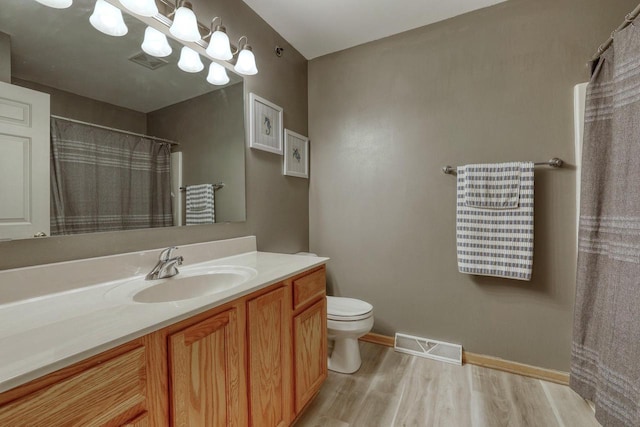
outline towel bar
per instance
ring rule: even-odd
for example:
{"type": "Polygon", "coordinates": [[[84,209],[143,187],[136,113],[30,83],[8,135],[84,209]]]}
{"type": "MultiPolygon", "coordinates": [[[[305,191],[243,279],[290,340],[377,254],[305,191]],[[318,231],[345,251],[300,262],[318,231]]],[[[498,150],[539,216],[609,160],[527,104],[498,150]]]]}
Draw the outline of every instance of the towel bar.
{"type": "MultiPolygon", "coordinates": [[[[213,188],[215,192],[216,191],[224,187],[225,185],[225,183],[223,182],[218,182],[220,183],[213,184],[213,188]]],[[[184,192],[185,190],[186,192],[186,187],[182,186],[184,187],[180,187],[179,190],[184,192]]]]}
{"type": "MultiPolygon", "coordinates": [[[[556,168],[560,168],[564,165],[564,161],[559,158],[555,157],[546,162],[537,162],[533,164],[536,166],[548,166],[556,168]]],[[[443,167],[442,168],[442,172],[446,174],[456,174],[456,167],[448,165],[443,167]]]]}

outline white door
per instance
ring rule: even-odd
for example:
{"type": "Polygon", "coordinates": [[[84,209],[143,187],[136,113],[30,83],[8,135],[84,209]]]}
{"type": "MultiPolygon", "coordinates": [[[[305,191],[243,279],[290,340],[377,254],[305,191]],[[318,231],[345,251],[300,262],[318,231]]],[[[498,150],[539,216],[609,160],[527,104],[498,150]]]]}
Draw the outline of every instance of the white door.
{"type": "Polygon", "coordinates": [[[50,137],[49,123],[50,119],[50,104],[49,95],[21,87],[0,82],[0,240],[33,237],[41,233],[49,234],[50,226],[50,190],[49,181],[50,159],[49,155],[50,137]]]}

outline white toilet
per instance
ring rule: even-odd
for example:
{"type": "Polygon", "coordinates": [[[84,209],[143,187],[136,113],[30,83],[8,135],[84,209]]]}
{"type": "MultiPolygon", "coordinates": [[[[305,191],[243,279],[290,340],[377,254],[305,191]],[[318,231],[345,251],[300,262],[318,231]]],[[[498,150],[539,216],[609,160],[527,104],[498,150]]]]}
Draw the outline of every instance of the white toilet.
{"type": "MultiPolygon", "coordinates": [[[[327,319],[328,339],[334,341],[334,346],[328,361],[328,369],[337,372],[350,374],[355,372],[360,368],[361,362],[358,339],[369,332],[372,328],[374,322],[372,305],[366,302],[357,299],[331,296],[327,296],[327,319]]],[[[295,255],[318,256],[312,253],[300,252],[295,255]]]]}
{"type": "Polygon", "coordinates": [[[327,296],[328,339],[334,340],[334,347],[328,361],[328,368],[333,371],[350,374],[355,372],[360,368],[361,362],[358,339],[370,331],[374,322],[372,305],[366,302],[357,299],[341,297],[327,296]]]}

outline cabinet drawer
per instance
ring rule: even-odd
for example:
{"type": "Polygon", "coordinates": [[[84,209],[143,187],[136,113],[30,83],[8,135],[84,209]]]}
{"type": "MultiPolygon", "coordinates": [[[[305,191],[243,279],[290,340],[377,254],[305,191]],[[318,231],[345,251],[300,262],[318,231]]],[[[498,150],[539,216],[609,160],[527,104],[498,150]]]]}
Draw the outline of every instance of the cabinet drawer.
{"type": "Polygon", "coordinates": [[[145,410],[146,373],[146,356],[144,347],[139,347],[54,384],[18,399],[0,407],[0,425],[16,426],[118,426],[145,410]]]}
{"type": "Polygon", "coordinates": [[[293,309],[295,310],[309,302],[325,294],[326,290],[326,282],[325,269],[323,268],[302,277],[298,278],[293,281],[293,309]]]}

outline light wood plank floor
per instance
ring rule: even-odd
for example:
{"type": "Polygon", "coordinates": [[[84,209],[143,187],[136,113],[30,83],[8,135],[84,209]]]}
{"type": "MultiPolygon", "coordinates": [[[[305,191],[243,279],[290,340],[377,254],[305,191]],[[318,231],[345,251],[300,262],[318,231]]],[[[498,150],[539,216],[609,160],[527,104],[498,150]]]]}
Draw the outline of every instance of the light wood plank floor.
{"type": "Polygon", "coordinates": [[[361,342],[360,346],[363,364],[357,374],[345,375],[332,372],[318,394],[294,427],[376,427],[397,426],[490,427],[499,426],[582,427],[599,426],[588,404],[566,386],[467,364],[461,367],[395,352],[392,348],[361,342]]]}

